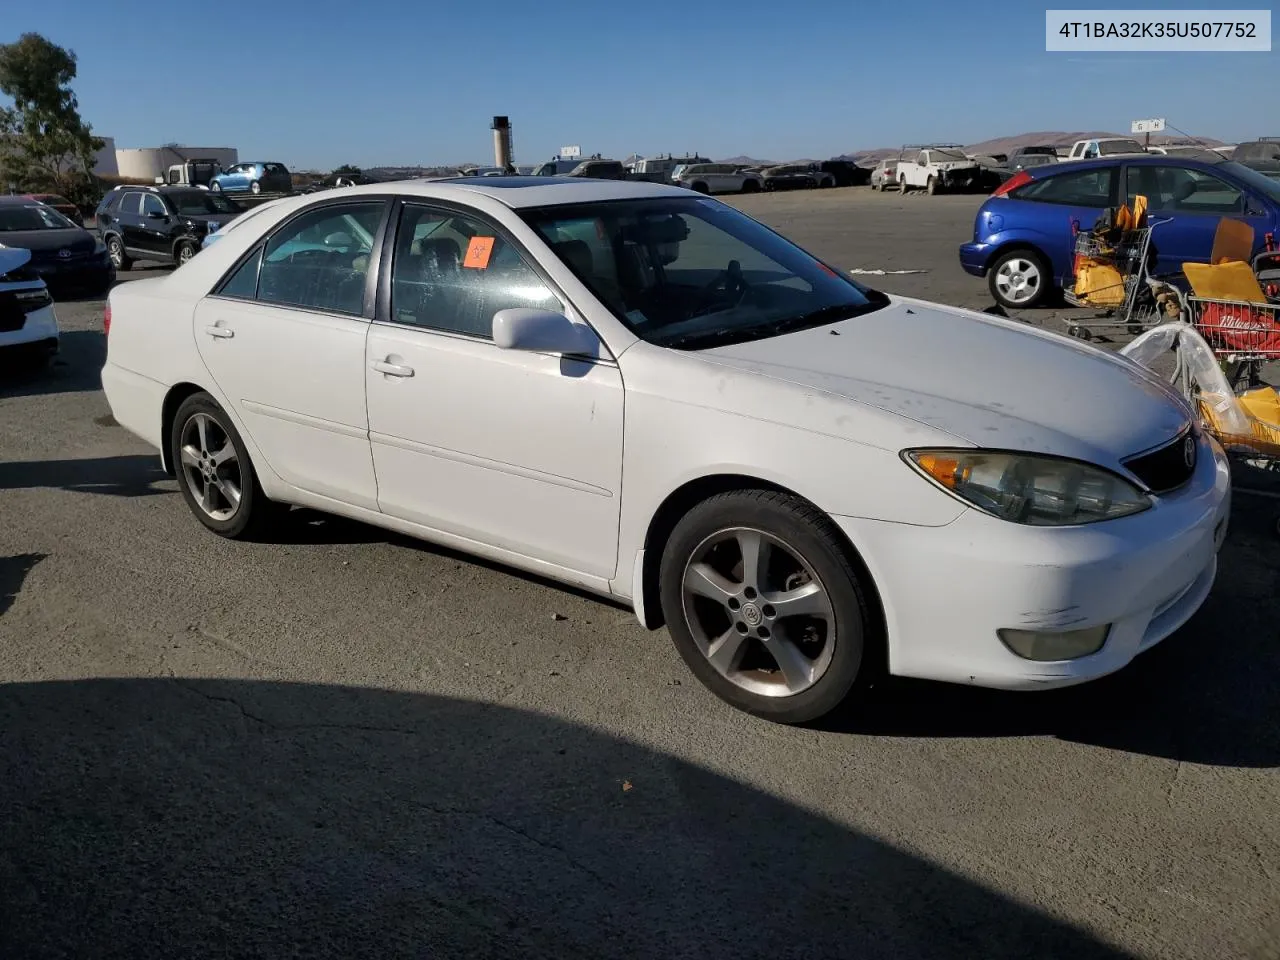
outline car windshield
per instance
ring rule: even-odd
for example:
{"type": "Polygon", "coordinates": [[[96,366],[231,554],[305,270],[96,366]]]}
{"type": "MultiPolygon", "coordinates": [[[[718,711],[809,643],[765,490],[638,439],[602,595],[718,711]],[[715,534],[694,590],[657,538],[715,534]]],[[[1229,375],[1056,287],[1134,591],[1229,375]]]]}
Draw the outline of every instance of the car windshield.
{"type": "Polygon", "coordinates": [[[192,190],[170,193],[169,197],[179,214],[188,215],[220,214],[237,212],[237,208],[226,198],[218,194],[201,190],[192,190]]]}
{"type": "Polygon", "coordinates": [[[17,205],[13,204],[0,205],[0,231],[9,232],[75,228],[75,224],[62,214],[50,207],[34,204],[17,205]]]}
{"type": "Polygon", "coordinates": [[[1252,189],[1263,195],[1275,203],[1280,203],[1280,181],[1259,171],[1235,161],[1224,161],[1217,168],[1229,172],[1252,189]]]}
{"type": "Polygon", "coordinates": [[[558,257],[636,335],[655,344],[692,350],[748,341],[842,320],[883,307],[889,298],[837,273],[760,223],[726,205],[706,198],[664,198],[556,206],[522,212],[524,219],[546,239],[558,257]]]}
{"type": "Polygon", "coordinates": [[[1122,139],[1118,140],[1102,141],[1098,144],[1100,155],[1104,156],[1131,153],[1141,153],[1145,152],[1141,144],[1134,140],[1122,139]]]}

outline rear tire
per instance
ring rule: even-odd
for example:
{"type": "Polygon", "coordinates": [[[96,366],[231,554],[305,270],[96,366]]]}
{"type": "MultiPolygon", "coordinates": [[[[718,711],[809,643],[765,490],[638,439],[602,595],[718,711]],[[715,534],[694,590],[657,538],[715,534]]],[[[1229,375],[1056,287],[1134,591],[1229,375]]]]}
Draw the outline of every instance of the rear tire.
{"type": "Polygon", "coordinates": [[[988,272],[989,289],[995,301],[1005,308],[1024,309],[1041,305],[1048,296],[1053,284],[1051,273],[1043,256],[1037,251],[1026,248],[1017,248],[1000,254],[992,264],[988,272]]]}
{"type": "Polygon", "coordinates": [[[662,609],[674,644],[693,674],[722,700],[746,712],[783,724],[805,723],[827,714],[847,699],[864,669],[864,644],[873,624],[866,598],[869,590],[848,554],[832,520],[812,505],[789,494],[760,490],[738,490],[717,495],[695,506],[678,522],[663,551],[659,576],[662,609]]]}
{"type": "Polygon", "coordinates": [[[178,408],[168,437],[169,455],[183,498],[197,519],[210,530],[229,539],[261,539],[282,512],[282,507],[270,501],[263,492],[244,443],[229,416],[208,393],[200,392],[188,397],[178,408]]]}
{"type": "Polygon", "coordinates": [[[109,258],[117,271],[127,271],[132,267],[133,262],[126,252],[121,238],[113,234],[107,238],[106,245],[109,258]]]}
{"type": "Polygon", "coordinates": [[[257,195],[261,193],[261,186],[259,182],[255,180],[250,183],[249,189],[252,194],[257,195]]]}
{"type": "Polygon", "coordinates": [[[746,193],[752,193],[759,192],[760,187],[758,182],[752,179],[744,181],[741,192],[746,193]]]}
{"type": "Polygon", "coordinates": [[[220,183],[216,181],[211,181],[208,186],[211,192],[217,193],[221,192],[222,188],[220,183]]]}

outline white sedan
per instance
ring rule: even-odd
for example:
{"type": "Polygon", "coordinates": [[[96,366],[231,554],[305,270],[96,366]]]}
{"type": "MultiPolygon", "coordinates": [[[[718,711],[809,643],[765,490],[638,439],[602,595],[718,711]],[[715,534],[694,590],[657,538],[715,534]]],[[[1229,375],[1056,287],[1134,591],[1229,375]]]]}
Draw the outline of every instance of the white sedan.
{"type": "Polygon", "coordinates": [[[1228,464],[1176,393],[1127,360],[1017,322],[868,290],[728,205],[666,184],[508,177],[371,185],[288,199],[253,215],[172,275],[116,286],[107,304],[108,354],[102,380],[115,420],[157,447],[197,519],[223,537],[254,536],[288,503],[332,512],[481,555],[627,602],[646,627],[665,625],[689,668],[724,701],[778,722],[805,722],[832,710],[876,667],[900,675],[1011,689],[1046,689],[1115,672],[1185,622],[1209,594],[1229,513],[1228,464]]]}

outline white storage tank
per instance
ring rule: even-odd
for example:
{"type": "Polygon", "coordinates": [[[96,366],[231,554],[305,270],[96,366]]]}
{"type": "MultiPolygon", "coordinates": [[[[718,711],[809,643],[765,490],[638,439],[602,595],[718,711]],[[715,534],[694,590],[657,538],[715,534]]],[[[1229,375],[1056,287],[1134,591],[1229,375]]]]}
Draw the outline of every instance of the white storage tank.
{"type": "Polygon", "coordinates": [[[119,176],[145,182],[150,182],[165,175],[169,166],[195,159],[213,159],[225,168],[238,162],[238,149],[229,147],[206,147],[179,145],[168,145],[163,147],[141,148],[118,148],[115,152],[119,176]]]}

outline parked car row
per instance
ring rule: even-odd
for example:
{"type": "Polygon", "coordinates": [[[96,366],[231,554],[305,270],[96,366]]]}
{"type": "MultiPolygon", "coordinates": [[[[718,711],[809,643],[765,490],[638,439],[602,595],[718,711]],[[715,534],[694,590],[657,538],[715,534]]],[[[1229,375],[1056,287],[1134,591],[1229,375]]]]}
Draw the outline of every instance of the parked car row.
{"type": "Polygon", "coordinates": [[[30,255],[23,267],[25,273],[41,278],[52,291],[103,295],[114,280],[114,268],[102,241],[57,208],[31,196],[0,196],[0,246],[28,251],[30,255]]]}

